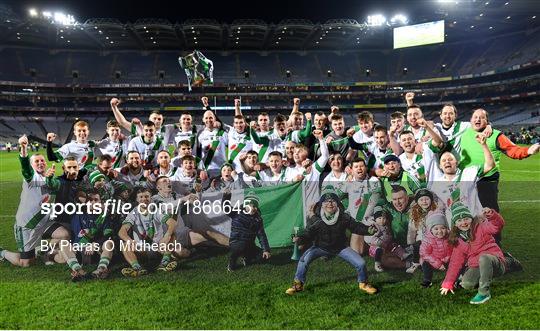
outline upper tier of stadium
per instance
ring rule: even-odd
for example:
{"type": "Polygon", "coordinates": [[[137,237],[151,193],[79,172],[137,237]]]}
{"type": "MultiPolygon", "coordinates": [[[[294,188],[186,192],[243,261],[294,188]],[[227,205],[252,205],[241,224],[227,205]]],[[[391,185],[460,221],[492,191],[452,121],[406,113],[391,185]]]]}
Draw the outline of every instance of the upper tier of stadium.
{"type": "Polygon", "coordinates": [[[296,83],[401,81],[482,73],[532,62],[540,58],[540,21],[531,10],[530,3],[513,2],[510,7],[503,1],[494,0],[490,2],[473,1],[436,10],[417,4],[408,6],[414,16],[408,24],[445,20],[445,43],[392,50],[392,26],[373,27],[357,19],[335,19],[319,22],[303,19],[287,19],[274,23],[256,19],[237,19],[229,23],[208,19],[190,19],[179,22],[153,18],[139,19],[134,22],[123,22],[115,18],[93,18],[71,25],[58,25],[44,19],[17,14],[10,6],[0,5],[0,80],[66,84],[95,84],[184,83],[184,75],[178,64],[178,57],[198,49],[214,62],[214,78],[215,83],[286,84],[296,83]]]}

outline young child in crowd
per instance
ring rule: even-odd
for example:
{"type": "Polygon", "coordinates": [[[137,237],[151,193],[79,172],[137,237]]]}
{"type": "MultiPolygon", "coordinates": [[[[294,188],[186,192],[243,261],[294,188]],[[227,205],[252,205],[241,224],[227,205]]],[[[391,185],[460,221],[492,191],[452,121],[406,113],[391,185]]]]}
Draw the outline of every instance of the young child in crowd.
{"type": "Polygon", "coordinates": [[[423,280],[421,284],[424,288],[432,287],[432,279],[434,270],[446,271],[446,267],[450,259],[453,247],[449,244],[448,239],[449,231],[445,215],[439,212],[430,212],[427,217],[426,222],[426,232],[423,237],[420,247],[420,258],[423,274],[423,280]]]}
{"type": "Polygon", "coordinates": [[[483,304],[491,298],[490,288],[494,276],[505,274],[506,270],[514,268],[520,263],[511,256],[505,256],[493,237],[501,231],[505,223],[501,215],[492,209],[483,208],[483,216],[473,217],[468,208],[460,202],[456,202],[451,205],[452,219],[452,226],[448,241],[453,247],[447,273],[440,290],[442,295],[446,295],[449,291],[453,293],[454,285],[463,266],[467,265],[467,269],[463,275],[460,285],[465,289],[473,289],[478,285],[478,293],[470,300],[470,304],[483,304]]]}

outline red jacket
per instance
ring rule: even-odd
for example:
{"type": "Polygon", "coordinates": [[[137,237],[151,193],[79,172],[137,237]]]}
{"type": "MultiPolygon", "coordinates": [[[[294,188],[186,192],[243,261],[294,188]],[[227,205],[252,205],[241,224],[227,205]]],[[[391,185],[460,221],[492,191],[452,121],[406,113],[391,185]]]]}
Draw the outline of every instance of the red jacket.
{"type": "Polygon", "coordinates": [[[425,261],[429,263],[433,268],[438,269],[444,264],[447,264],[449,261],[452,253],[453,247],[449,243],[447,238],[440,239],[435,237],[430,231],[426,231],[423,238],[422,242],[420,246],[420,254],[421,262],[425,261]]]}
{"type": "Polygon", "coordinates": [[[481,254],[488,254],[496,256],[504,263],[505,260],[502,251],[496,242],[493,236],[502,230],[504,225],[504,221],[501,215],[494,211],[493,214],[485,221],[479,224],[473,229],[475,238],[473,242],[466,242],[459,238],[457,246],[453,248],[447,273],[445,278],[442,284],[442,288],[452,289],[462,267],[467,263],[469,268],[477,268],[479,265],[479,259],[481,254]]]}

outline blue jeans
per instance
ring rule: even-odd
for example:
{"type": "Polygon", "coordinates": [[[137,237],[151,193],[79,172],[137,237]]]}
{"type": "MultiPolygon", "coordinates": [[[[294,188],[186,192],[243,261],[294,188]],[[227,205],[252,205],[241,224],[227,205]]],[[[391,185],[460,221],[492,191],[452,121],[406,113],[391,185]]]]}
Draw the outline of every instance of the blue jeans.
{"type": "MultiPolygon", "coordinates": [[[[301,257],[298,263],[297,270],[295,275],[295,279],[305,283],[306,274],[310,263],[320,257],[325,256],[334,256],[335,254],[329,252],[321,248],[313,246],[306,250],[301,257]]],[[[348,247],[339,252],[337,255],[338,256],[346,261],[353,266],[357,270],[358,274],[357,278],[358,282],[366,282],[367,280],[365,260],[355,251],[352,248],[348,247]]]]}

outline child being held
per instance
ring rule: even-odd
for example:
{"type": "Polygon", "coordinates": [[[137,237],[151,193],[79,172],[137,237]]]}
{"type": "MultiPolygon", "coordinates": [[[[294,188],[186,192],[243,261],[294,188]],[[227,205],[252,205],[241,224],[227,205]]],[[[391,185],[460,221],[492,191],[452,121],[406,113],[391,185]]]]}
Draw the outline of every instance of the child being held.
{"type": "Polygon", "coordinates": [[[374,269],[378,272],[384,271],[381,262],[383,254],[385,250],[389,252],[391,251],[403,260],[407,258],[409,254],[400,246],[394,243],[391,226],[392,216],[381,206],[377,206],[374,208],[373,223],[377,231],[371,236],[364,237],[365,242],[369,245],[369,255],[375,259],[374,269]]]}

